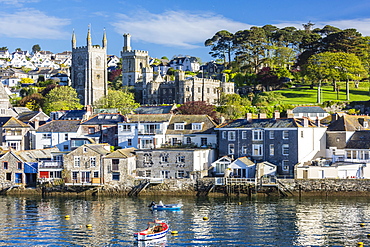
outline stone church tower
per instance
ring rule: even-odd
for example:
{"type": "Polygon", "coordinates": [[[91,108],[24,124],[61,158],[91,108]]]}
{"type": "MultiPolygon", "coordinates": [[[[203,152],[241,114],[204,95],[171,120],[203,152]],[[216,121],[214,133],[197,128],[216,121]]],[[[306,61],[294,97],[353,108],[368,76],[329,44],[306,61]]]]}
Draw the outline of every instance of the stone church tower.
{"type": "Polygon", "coordinates": [[[88,29],[87,40],[87,46],[76,47],[76,37],[74,31],[72,35],[72,54],[71,85],[77,92],[81,104],[85,106],[94,104],[93,103],[102,97],[107,95],[107,83],[108,79],[107,64],[107,40],[105,30],[103,35],[102,46],[92,44],[90,29],[88,29]]]}
{"type": "Polygon", "coordinates": [[[124,44],[123,49],[121,53],[122,61],[122,82],[123,86],[135,86],[137,82],[142,82],[143,78],[143,68],[149,67],[149,56],[148,51],[136,50],[132,50],[130,44],[131,34],[124,34],[124,44]]]}

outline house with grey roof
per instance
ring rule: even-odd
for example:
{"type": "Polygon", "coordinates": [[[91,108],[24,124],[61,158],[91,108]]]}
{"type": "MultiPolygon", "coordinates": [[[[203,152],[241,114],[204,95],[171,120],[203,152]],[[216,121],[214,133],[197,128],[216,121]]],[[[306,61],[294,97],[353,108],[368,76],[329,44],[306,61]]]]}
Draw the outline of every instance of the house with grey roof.
{"type": "Polygon", "coordinates": [[[173,105],[154,106],[141,106],[135,109],[134,112],[136,114],[166,114],[173,113],[173,111],[177,108],[175,104],[171,104],[173,105]]]}
{"type": "Polygon", "coordinates": [[[217,127],[218,134],[218,150],[220,156],[228,156],[233,158],[237,158],[245,156],[254,162],[260,162],[267,161],[277,166],[277,174],[293,178],[294,172],[294,166],[299,163],[303,163],[325,155],[325,134],[326,128],[318,123],[311,121],[307,118],[300,119],[290,118],[283,119],[279,118],[266,119],[262,118],[257,119],[253,119],[248,114],[246,119],[238,119],[217,127]]]}
{"type": "Polygon", "coordinates": [[[215,148],[217,141],[217,135],[214,129],[216,127],[216,123],[207,115],[173,115],[167,129],[166,134],[166,144],[171,146],[182,145],[188,145],[198,147],[211,147],[215,148]]]}
{"type": "Polygon", "coordinates": [[[330,115],[329,113],[328,113],[323,109],[319,106],[298,106],[293,109],[292,112],[294,114],[294,118],[300,118],[307,117],[313,120],[319,119],[320,120],[330,115]]]}
{"type": "Polygon", "coordinates": [[[32,145],[33,149],[42,149],[46,148],[57,147],[61,151],[69,151],[85,143],[90,143],[94,141],[86,139],[82,140],[80,137],[79,132],[79,128],[80,120],[53,120],[42,125],[34,132],[32,140],[32,145]]]}
{"type": "Polygon", "coordinates": [[[0,134],[1,132],[0,138],[1,148],[4,150],[12,149],[17,150],[27,150],[31,148],[30,146],[31,140],[31,135],[30,130],[32,130],[31,126],[13,117],[0,117],[0,134]]]}
{"type": "Polygon", "coordinates": [[[104,177],[103,161],[105,156],[112,152],[110,150],[110,145],[105,143],[106,144],[85,144],[66,154],[63,157],[64,168],[63,177],[67,186],[72,185],[84,185],[89,184],[98,186],[104,183],[103,177],[104,177]]]}
{"type": "Polygon", "coordinates": [[[100,113],[96,114],[85,121],[82,121],[80,125],[79,132],[80,137],[83,137],[93,139],[97,143],[108,143],[112,146],[118,146],[118,124],[124,122],[125,122],[125,117],[118,113],[100,113]]]}

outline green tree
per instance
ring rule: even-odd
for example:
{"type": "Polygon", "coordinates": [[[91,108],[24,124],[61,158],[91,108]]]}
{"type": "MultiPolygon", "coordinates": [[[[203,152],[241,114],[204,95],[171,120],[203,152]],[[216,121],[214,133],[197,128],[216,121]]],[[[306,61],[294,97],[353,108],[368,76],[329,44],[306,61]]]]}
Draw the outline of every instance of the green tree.
{"type": "Polygon", "coordinates": [[[34,54],[42,50],[41,49],[41,48],[39,44],[36,44],[32,46],[32,53],[34,54]]]}
{"type": "Polygon", "coordinates": [[[53,111],[62,110],[70,110],[81,109],[83,106],[79,103],[80,101],[77,96],[77,92],[72,87],[68,86],[58,86],[60,87],[56,87],[49,92],[45,97],[44,111],[47,115],[48,114],[53,111]]]}
{"type": "Polygon", "coordinates": [[[216,119],[217,117],[217,113],[214,106],[209,104],[204,101],[191,101],[185,103],[176,109],[176,110],[179,114],[188,115],[207,115],[211,117],[212,119],[216,119]]]}
{"type": "Polygon", "coordinates": [[[38,93],[34,93],[32,94],[22,98],[19,103],[20,106],[24,106],[33,111],[36,111],[43,107],[44,102],[45,98],[40,94],[38,93]]]}
{"type": "Polygon", "coordinates": [[[8,51],[8,47],[0,47],[0,51],[8,51]]]}
{"type": "Polygon", "coordinates": [[[20,81],[21,84],[31,84],[35,83],[33,79],[29,78],[22,78],[20,81]]]}
{"type": "Polygon", "coordinates": [[[247,106],[251,106],[251,102],[247,99],[249,98],[242,97],[238,94],[227,94],[221,93],[220,101],[220,105],[221,106],[217,107],[217,111],[221,113],[225,118],[230,119],[235,119],[243,117],[247,112],[247,106]]]}
{"type": "Polygon", "coordinates": [[[135,102],[133,93],[125,92],[117,90],[108,90],[108,95],[102,98],[95,102],[94,103],[94,107],[99,108],[117,108],[120,113],[123,114],[127,114],[131,112],[140,106],[140,104],[135,102]]]}
{"type": "Polygon", "coordinates": [[[223,63],[226,64],[231,62],[231,56],[233,52],[233,34],[225,30],[222,30],[218,32],[211,38],[206,40],[205,42],[205,46],[210,46],[212,51],[208,53],[215,58],[219,58],[223,59],[223,63]]]}

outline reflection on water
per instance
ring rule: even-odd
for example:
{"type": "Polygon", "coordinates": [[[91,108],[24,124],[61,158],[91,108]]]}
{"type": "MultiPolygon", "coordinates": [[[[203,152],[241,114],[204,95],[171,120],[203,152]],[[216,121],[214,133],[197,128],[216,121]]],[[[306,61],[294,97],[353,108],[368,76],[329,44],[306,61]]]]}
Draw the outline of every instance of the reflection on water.
{"type": "Polygon", "coordinates": [[[0,245],[5,246],[357,246],[357,242],[363,242],[366,247],[370,242],[367,236],[370,232],[370,198],[303,198],[299,200],[295,198],[281,199],[257,198],[259,199],[175,197],[156,197],[120,198],[114,197],[78,198],[54,197],[47,198],[33,197],[9,197],[0,197],[0,245]],[[152,242],[135,242],[133,234],[147,227],[147,222],[155,219],[166,220],[170,226],[170,231],[178,231],[176,235],[169,233],[165,239],[152,242]],[[179,211],[151,211],[147,206],[150,202],[161,200],[166,204],[175,203],[183,203],[183,208],[179,211]],[[359,223],[366,223],[362,228],[359,223]],[[86,227],[89,223],[93,227],[86,227]],[[208,220],[203,219],[208,216],[208,220]]]}

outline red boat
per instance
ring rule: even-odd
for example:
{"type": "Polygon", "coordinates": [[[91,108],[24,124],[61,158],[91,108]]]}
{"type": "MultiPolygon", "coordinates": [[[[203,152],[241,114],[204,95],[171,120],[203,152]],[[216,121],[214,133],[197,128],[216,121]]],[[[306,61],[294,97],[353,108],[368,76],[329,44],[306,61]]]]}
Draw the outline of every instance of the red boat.
{"type": "Polygon", "coordinates": [[[136,240],[141,241],[149,240],[158,239],[165,237],[169,230],[169,228],[168,224],[164,222],[159,220],[155,220],[154,222],[149,222],[148,224],[148,228],[142,231],[133,234],[135,235],[136,240]]]}

